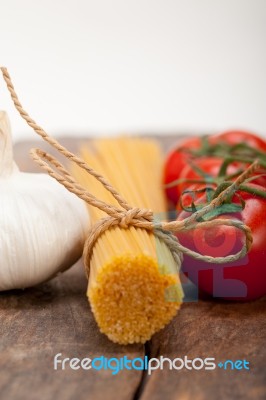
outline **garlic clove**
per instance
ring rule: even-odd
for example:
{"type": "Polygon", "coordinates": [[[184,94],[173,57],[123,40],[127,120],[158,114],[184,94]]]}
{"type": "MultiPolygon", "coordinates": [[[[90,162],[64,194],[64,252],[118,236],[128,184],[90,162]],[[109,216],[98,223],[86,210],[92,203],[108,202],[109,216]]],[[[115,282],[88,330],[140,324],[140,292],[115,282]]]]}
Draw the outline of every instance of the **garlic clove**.
{"type": "Polygon", "coordinates": [[[19,170],[16,164],[13,159],[13,149],[10,123],[6,111],[0,111],[0,177],[6,177],[10,176],[14,172],[19,170]]]}
{"type": "Polygon", "coordinates": [[[76,196],[68,191],[48,175],[39,173],[28,173],[20,172],[13,160],[13,154],[10,135],[10,127],[6,114],[1,112],[0,117],[0,163],[1,167],[0,174],[0,290],[5,290],[29,287],[45,281],[73,265],[82,255],[83,247],[90,224],[89,214],[86,204],[76,196]]]}

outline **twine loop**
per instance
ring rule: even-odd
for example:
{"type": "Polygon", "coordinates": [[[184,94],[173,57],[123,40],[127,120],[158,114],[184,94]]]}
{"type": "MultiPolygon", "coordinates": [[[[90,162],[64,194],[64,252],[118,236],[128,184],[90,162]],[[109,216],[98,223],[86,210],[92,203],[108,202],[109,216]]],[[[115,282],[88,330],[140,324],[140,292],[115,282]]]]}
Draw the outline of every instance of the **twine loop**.
{"type": "Polygon", "coordinates": [[[176,262],[178,267],[180,267],[184,254],[204,262],[221,264],[235,261],[245,256],[251,247],[252,243],[252,233],[249,227],[240,220],[236,219],[219,219],[201,220],[211,211],[220,206],[227,197],[233,195],[243,181],[249,177],[259,166],[259,161],[255,160],[253,164],[248,167],[246,171],[239,176],[235,181],[206,206],[191,215],[182,221],[160,222],[154,221],[153,216],[153,211],[131,206],[127,202],[105,178],[91,167],[83,160],[72,153],[63,146],[56,140],[48,135],[29,115],[23,108],[16,93],[9,74],[6,68],[0,67],[1,71],[12,99],[15,107],[21,116],[34,131],[65,157],[76,164],[100,182],[112,195],[119,205],[117,206],[104,202],[97,198],[77,182],[57,159],[40,149],[32,149],[31,154],[34,160],[52,177],[65,187],[66,189],[75,194],[90,205],[98,208],[108,215],[95,223],[90,230],[84,246],[83,256],[87,275],[89,278],[90,265],[90,261],[95,243],[101,234],[113,227],[118,226],[122,229],[127,229],[131,226],[148,230],[153,232],[155,236],[161,240],[167,245],[173,256],[176,262]],[[245,233],[245,241],[242,248],[238,253],[224,257],[214,257],[202,255],[183,246],[179,242],[173,232],[178,232],[201,228],[209,228],[220,225],[227,226],[233,226],[245,233]]]}

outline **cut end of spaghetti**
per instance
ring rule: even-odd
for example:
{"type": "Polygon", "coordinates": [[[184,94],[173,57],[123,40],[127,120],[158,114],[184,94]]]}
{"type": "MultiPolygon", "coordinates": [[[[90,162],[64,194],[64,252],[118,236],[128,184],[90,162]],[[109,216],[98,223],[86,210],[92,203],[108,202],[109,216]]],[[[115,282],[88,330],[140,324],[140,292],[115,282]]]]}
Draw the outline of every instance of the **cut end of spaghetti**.
{"type": "Polygon", "coordinates": [[[164,327],[176,314],[181,305],[183,294],[181,285],[178,275],[162,273],[158,267],[158,263],[151,257],[145,254],[133,255],[131,253],[115,257],[108,263],[103,266],[97,275],[96,279],[88,289],[88,296],[90,301],[91,307],[101,332],[107,335],[112,341],[120,344],[143,343],[150,339],[153,334],[164,327]]]}

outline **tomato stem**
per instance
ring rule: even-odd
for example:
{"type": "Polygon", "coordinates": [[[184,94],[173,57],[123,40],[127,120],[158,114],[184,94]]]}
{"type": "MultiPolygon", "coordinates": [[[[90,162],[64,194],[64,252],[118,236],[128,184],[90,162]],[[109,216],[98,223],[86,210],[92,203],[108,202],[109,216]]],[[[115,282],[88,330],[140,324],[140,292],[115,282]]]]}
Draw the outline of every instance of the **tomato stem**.
{"type": "Polygon", "coordinates": [[[266,198],[266,191],[261,190],[253,187],[242,184],[242,185],[239,186],[239,189],[242,191],[253,194],[260,197],[265,198],[266,198]]]}

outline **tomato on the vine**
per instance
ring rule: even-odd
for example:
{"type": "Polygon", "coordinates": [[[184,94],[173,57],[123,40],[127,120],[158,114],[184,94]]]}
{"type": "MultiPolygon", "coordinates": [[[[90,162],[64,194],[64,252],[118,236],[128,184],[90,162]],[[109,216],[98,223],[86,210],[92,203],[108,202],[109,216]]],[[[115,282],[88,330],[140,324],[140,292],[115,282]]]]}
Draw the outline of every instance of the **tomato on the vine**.
{"type": "MultiPolygon", "coordinates": [[[[252,230],[253,242],[251,248],[247,255],[243,258],[236,261],[223,264],[209,263],[203,261],[197,260],[185,255],[182,267],[183,272],[203,291],[215,297],[219,297],[228,300],[241,300],[243,301],[258,298],[266,294],[266,188],[253,184],[249,183],[249,189],[252,193],[240,190],[237,193],[245,203],[245,207],[241,212],[225,214],[215,217],[220,219],[227,218],[236,218],[241,220],[252,230]]],[[[186,231],[181,233],[177,233],[177,237],[182,245],[203,255],[208,255],[214,257],[224,257],[230,254],[234,254],[241,250],[245,239],[243,232],[232,226],[221,226],[223,225],[210,228],[197,228],[192,231],[186,231]]],[[[191,214],[187,211],[183,211],[178,215],[178,220],[182,220],[191,214]]],[[[206,203],[206,193],[196,200],[196,204],[206,203]]],[[[232,199],[233,204],[239,204],[239,197],[235,194],[232,199]]],[[[192,189],[196,189],[198,185],[194,185],[192,189]]]]}
{"type": "MultiPolygon", "coordinates": [[[[223,160],[229,157],[233,158],[237,155],[239,160],[239,155],[245,158],[248,154],[253,162],[254,153],[264,152],[266,158],[266,141],[251,132],[236,130],[232,130],[205,137],[195,137],[187,139],[170,152],[166,160],[164,168],[164,183],[166,187],[165,191],[168,199],[176,204],[182,192],[180,185],[184,190],[188,185],[177,183],[175,181],[186,178],[188,174],[188,179],[195,179],[195,174],[191,170],[191,162],[199,163],[202,170],[214,177],[218,175],[219,171],[218,167],[222,165],[223,160]],[[242,145],[242,149],[237,146],[237,150],[235,145],[242,145]]],[[[265,177],[261,177],[255,182],[266,187],[266,181],[265,177]]],[[[236,162],[234,166],[240,166],[236,162]]],[[[228,168],[227,173],[231,174],[228,168]]],[[[249,165],[247,161],[245,166],[249,165]]],[[[233,165],[229,165],[229,168],[233,165]]]]}

